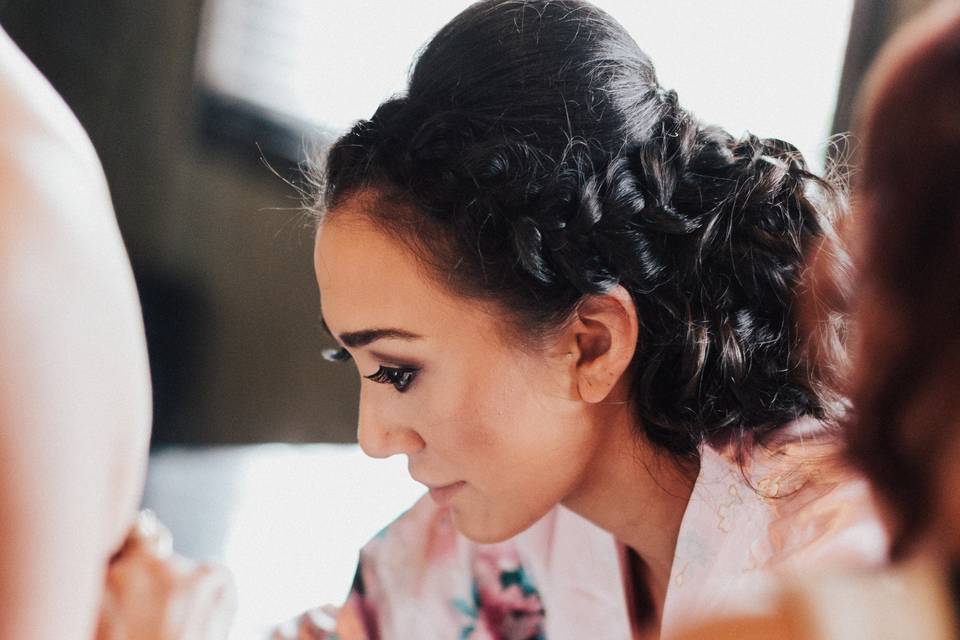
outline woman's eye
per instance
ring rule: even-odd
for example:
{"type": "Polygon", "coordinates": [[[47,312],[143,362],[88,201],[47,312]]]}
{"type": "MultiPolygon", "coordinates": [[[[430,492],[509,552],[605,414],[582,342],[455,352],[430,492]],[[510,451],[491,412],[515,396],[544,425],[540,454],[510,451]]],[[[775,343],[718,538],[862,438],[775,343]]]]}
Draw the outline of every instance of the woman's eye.
{"type": "Polygon", "coordinates": [[[386,367],[381,365],[375,373],[364,377],[370,380],[382,384],[391,384],[399,392],[404,392],[414,380],[418,372],[417,369],[409,367],[386,367]]]}

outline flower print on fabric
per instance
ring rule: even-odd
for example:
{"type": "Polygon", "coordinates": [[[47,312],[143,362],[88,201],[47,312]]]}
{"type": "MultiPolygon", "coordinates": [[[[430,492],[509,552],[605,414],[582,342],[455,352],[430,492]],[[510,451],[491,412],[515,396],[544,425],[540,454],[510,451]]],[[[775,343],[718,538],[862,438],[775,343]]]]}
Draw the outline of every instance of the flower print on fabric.
{"type": "Polygon", "coordinates": [[[514,553],[504,555],[502,547],[480,548],[474,560],[472,592],[472,603],[458,598],[453,604],[467,619],[460,635],[461,640],[544,640],[544,610],[540,595],[514,553]]]}

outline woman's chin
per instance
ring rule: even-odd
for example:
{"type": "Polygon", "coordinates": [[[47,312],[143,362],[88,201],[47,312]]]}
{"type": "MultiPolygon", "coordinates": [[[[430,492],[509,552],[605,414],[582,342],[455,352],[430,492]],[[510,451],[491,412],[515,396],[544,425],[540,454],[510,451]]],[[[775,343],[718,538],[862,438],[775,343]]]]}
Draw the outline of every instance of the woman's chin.
{"type": "Polygon", "coordinates": [[[509,522],[488,517],[471,517],[454,507],[450,509],[451,519],[458,532],[471,541],[480,544],[497,544],[508,540],[529,528],[538,519],[509,522]]]}

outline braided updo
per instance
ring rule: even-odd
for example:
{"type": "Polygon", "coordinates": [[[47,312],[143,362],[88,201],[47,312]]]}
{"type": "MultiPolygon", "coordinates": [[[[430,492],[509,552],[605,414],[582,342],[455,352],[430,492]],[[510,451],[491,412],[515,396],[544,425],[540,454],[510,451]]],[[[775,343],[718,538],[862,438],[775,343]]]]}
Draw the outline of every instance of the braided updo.
{"type": "Polygon", "coordinates": [[[788,143],[749,135],[738,140],[720,128],[701,125],[678,105],[676,93],[660,88],[651,62],[616,20],[580,0],[488,0],[473,5],[444,27],[424,49],[412,72],[407,93],[383,103],[370,119],[359,122],[332,146],[321,170],[320,214],[335,215],[338,206],[358,194],[376,194],[376,205],[368,207],[370,218],[404,241],[452,292],[500,305],[516,335],[532,341],[563,325],[583,298],[622,285],[633,297],[640,323],[640,335],[631,371],[632,401],[645,437],[677,455],[695,455],[700,442],[758,437],[801,415],[828,418],[836,399],[817,378],[791,314],[793,294],[801,278],[805,251],[830,231],[830,206],[840,198],[831,185],[810,173],[799,151],[788,143]]]}

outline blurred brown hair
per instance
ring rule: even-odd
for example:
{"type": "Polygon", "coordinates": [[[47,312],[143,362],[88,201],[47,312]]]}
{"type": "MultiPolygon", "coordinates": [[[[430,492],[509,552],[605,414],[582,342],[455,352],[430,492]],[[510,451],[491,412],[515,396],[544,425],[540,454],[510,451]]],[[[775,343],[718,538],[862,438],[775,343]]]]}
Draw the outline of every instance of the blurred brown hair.
{"type": "Polygon", "coordinates": [[[960,6],[945,3],[929,10],[898,34],[882,53],[862,96],[862,169],[855,185],[855,226],[860,277],[854,316],[858,332],[851,396],[855,410],[849,428],[850,456],[868,475],[895,515],[894,556],[900,555],[930,523],[934,495],[933,478],[942,453],[960,430],[960,6]]]}

